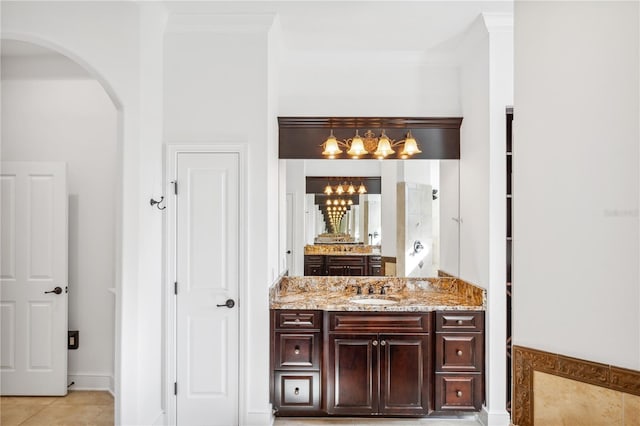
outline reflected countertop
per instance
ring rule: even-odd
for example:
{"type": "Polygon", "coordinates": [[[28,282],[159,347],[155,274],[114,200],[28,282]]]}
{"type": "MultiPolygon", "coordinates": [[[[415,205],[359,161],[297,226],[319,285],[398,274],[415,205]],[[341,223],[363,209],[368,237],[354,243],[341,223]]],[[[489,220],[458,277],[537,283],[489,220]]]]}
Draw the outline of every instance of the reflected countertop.
{"type": "Polygon", "coordinates": [[[383,311],[406,312],[425,312],[439,310],[486,310],[486,290],[457,278],[450,277],[442,278],[355,277],[310,277],[284,277],[270,289],[270,309],[295,309],[337,311],[383,311]],[[381,286],[385,286],[385,295],[380,294],[381,286]],[[374,294],[367,294],[370,287],[374,289],[374,294]],[[362,290],[362,294],[357,294],[358,286],[362,290]]]}

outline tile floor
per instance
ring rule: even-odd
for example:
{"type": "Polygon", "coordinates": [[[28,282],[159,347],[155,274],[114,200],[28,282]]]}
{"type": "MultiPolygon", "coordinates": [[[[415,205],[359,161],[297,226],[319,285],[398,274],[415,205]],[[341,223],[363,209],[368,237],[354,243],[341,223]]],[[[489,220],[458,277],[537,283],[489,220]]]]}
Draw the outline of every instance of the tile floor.
{"type": "Polygon", "coordinates": [[[0,397],[0,426],[52,426],[59,425],[74,426],[78,425],[112,426],[114,422],[114,403],[113,398],[109,392],[93,391],[71,391],[66,397],[14,397],[6,396],[0,397]]]}
{"type": "MultiPolygon", "coordinates": [[[[82,425],[103,426],[110,426],[114,425],[113,398],[108,392],[92,391],[71,391],[66,397],[0,397],[0,426],[78,426],[82,425]]],[[[366,418],[276,418],[274,426],[356,425],[365,426],[421,426],[477,426],[482,424],[471,417],[446,419],[394,419],[386,418],[382,419],[366,418]]]]}

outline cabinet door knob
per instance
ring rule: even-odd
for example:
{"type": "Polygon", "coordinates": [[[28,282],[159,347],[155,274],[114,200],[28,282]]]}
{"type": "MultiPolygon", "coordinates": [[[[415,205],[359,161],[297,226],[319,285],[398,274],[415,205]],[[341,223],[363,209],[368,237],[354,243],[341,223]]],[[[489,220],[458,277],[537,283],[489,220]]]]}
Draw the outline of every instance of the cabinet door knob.
{"type": "Polygon", "coordinates": [[[299,346],[295,346],[294,350],[294,354],[300,354],[300,350],[299,346]]]}
{"type": "Polygon", "coordinates": [[[463,354],[462,350],[457,350],[456,353],[457,356],[462,356],[463,354]]]}
{"type": "Polygon", "coordinates": [[[378,345],[378,341],[377,340],[373,340],[372,344],[373,346],[377,346],[378,345]]]}
{"type": "Polygon", "coordinates": [[[297,386],[294,390],[294,394],[297,395],[299,395],[300,391],[298,387],[297,386]]]}
{"type": "Polygon", "coordinates": [[[460,325],[464,324],[463,323],[463,320],[459,319],[458,321],[457,319],[457,324],[460,325]]]}
{"type": "Polygon", "coordinates": [[[456,396],[458,397],[462,397],[462,391],[458,390],[457,392],[456,390],[456,396]]]}
{"type": "Polygon", "coordinates": [[[380,344],[382,345],[380,346],[385,346],[386,345],[386,341],[385,340],[381,340],[380,344]]]}

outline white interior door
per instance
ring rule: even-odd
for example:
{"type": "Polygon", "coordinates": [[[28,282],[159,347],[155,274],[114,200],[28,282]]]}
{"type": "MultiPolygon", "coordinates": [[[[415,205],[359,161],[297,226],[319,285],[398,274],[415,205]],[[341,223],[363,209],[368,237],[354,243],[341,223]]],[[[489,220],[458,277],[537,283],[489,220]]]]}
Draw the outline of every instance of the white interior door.
{"type": "Polygon", "coordinates": [[[67,334],[68,326],[67,305],[68,253],[67,220],[68,203],[66,180],[66,164],[59,163],[1,162],[1,221],[0,308],[1,340],[0,355],[1,395],[67,395],[67,334]]]}
{"type": "Polygon", "coordinates": [[[177,283],[176,310],[176,357],[177,397],[176,408],[178,425],[238,425],[238,414],[239,274],[238,246],[239,236],[238,220],[239,210],[239,153],[177,153],[176,268],[177,283]]]}

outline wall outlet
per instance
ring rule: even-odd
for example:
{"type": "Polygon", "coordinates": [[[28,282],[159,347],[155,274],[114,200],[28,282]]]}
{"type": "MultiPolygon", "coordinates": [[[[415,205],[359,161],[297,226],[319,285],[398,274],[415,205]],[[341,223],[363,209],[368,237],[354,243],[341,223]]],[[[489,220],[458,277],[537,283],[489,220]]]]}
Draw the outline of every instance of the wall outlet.
{"type": "Polygon", "coordinates": [[[78,330],[70,331],[72,330],[68,331],[68,349],[78,349],[79,341],[79,332],[78,330]]]}

